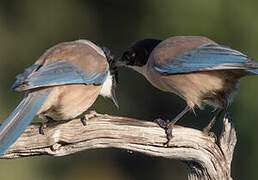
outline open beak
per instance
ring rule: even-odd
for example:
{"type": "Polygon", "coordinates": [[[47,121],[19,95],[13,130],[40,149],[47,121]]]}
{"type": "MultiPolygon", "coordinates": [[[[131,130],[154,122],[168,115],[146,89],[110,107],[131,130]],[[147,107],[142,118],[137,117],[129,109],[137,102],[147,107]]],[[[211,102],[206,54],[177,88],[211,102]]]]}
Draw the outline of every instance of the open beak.
{"type": "Polygon", "coordinates": [[[119,105],[117,100],[115,92],[115,88],[112,88],[111,93],[112,93],[112,97],[111,98],[116,107],[119,109],[119,105]]]}

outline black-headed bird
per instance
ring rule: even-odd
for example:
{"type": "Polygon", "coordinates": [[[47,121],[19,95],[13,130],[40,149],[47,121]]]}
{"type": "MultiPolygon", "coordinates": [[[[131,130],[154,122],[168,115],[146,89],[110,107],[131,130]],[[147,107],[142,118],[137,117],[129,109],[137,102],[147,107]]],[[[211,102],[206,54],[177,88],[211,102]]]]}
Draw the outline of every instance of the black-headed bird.
{"type": "Polygon", "coordinates": [[[184,110],[179,114],[169,123],[165,122],[160,119],[157,120],[158,124],[166,130],[168,140],[167,145],[172,137],[172,129],[175,123],[186,113],[196,107],[203,109],[205,104],[213,105],[218,111],[212,119],[207,127],[204,128],[204,132],[208,133],[219,116],[225,111],[232,101],[236,93],[239,86],[239,78],[249,75],[258,74],[258,63],[248,57],[244,54],[238,51],[225,46],[220,45],[213,41],[205,37],[197,36],[175,36],[165,40],[147,39],[141,40],[134,43],[124,51],[122,56],[116,63],[117,66],[126,66],[131,68],[142,74],[152,85],[164,91],[171,92],[176,94],[185,100],[187,104],[184,110]]]}

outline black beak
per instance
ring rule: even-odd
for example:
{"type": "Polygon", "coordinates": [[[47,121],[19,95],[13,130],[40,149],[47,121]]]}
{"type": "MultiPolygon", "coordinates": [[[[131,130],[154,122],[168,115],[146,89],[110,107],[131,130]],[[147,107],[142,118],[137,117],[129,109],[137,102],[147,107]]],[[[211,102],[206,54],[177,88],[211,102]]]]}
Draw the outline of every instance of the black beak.
{"type": "Polygon", "coordinates": [[[119,105],[117,100],[115,92],[115,88],[112,88],[111,93],[112,93],[112,97],[111,98],[116,107],[119,109],[119,105]]]}
{"type": "Polygon", "coordinates": [[[117,86],[118,82],[118,72],[115,60],[111,65],[112,69],[111,67],[112,81],[112,83],[111,96],[112,94],[111,98],[116,107],[119,108],[119,106],[116,96],[115,90],[117,86]]]}

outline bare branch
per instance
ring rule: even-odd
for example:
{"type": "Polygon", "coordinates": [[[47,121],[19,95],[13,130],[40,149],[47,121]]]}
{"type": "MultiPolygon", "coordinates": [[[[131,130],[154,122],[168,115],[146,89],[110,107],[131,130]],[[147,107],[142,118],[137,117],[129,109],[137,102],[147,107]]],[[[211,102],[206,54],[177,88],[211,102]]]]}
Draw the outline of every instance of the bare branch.
{"type": "Polygon", "coordinates": [[[97,114],[88,120],[86,126],[83,125],[80,119],[65,121],[60,121],[53,123],[47,123],[47,126],[44,130],[45,135],[39,134],[40,123],[34,123],[30,125],[22,135],[8,150],[2,158],[15,158],[40,155],[62,156],[89,149],[104,148],[112,147],[126,149],[144,153],[150,155],[181,160],[186,162],[188,166],[188,179],[231,179],[231,163],[236,141],[236,131],[228,115],[224,119],[224,127],[218,142],[213,137],[207,136],[198,130],[177,126],[173,130],[173,138],[167,148],[162,145],[166,140],[166,136],[164,130],[160,128],[157,124],[150,122],[123,117],[119,117],[97,114]]]}

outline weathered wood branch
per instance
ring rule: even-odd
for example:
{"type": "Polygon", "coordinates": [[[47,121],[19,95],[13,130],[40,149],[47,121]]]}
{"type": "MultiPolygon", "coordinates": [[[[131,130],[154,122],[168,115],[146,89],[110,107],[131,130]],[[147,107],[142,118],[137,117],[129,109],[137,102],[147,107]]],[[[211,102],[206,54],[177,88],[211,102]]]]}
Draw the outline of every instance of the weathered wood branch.
{"type": "Polygon", "coordinates": [[[89,149],[114,147],[115,148],[121,148],[144,153],[150,155],[181,160],[187,163],[188,167],[188,179],[231,179],[231,163],[236,141],[236,130],[228,115],[224,119],[224,127],[220,137],[217,142],[215,138],[206,135],[198,130],[177,126],[173,130],[173,138],[167,148],[162,145],[166,140],[165,132],[155,123],[128,118],[97,114],[97,115],[89,119],[86,126],[83,125],[80,119],[65,121],[60,121],[53,123],[47,123],[47,127],[44,130],[44,135],[39,134],[40,123],[35,123],[31,124],[17,141],[11,146],[3,157],[8,159],[31,156],[43,155],[62,156],[89,149]]]}

